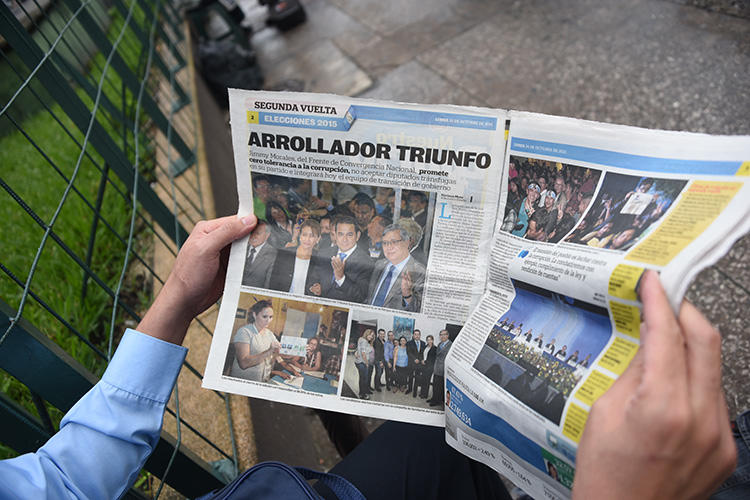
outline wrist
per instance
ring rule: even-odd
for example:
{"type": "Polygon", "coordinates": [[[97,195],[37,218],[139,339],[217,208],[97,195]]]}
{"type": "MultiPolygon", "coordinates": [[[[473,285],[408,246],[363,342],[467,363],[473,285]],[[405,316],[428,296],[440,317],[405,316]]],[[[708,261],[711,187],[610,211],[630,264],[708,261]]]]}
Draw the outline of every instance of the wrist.
{"type": "Polygon", "coordinates": [[[164,289],[168,286],[166,285],[159,294],[154,302],[143,317],[137,327],[137,330],[151,336],[174,344],[181,345],[193,316],[193,314],[183,305],[164,289]]]}

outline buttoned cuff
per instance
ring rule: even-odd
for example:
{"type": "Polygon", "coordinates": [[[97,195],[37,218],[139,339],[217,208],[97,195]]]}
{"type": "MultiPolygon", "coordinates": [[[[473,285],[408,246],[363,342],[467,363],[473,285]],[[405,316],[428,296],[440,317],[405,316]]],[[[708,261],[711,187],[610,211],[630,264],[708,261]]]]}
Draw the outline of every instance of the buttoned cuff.
{"type": "Polygon", "coordinates": [[[131,329],[127,329],[114,355],[102,377],[102,381],[130,393],[148,398],[161,403],[166,403],[169,399],[171,392],[187,353],[187,348],[170,343],[131,329]]]}

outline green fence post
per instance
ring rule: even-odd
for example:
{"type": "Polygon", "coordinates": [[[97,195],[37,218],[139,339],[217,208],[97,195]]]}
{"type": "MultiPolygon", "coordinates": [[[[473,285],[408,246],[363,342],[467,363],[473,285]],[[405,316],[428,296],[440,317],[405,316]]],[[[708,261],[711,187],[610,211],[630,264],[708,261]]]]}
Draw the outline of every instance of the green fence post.
{"type": "MultiPolygon", "coordinates": [[[[0,1],[0,33],[16,51],[29,69],[36,72],[36,76],[46,89],[52,98],[56,100],[82,133],[87,134],[90,120],[90,112],[66,80],[52,64],[47,63],[43,52],[4,3],[0,1]]],[[[93,121],[90,132],[89,141],[112,169],[132,192],[135,176],[133,166],[123,152],[97,121],[93,121]]],[[[186,231],[145,180],[139,175],[138,180],[138,199],[144,208],[175,242],[184,242],[188,235],[186,231]]],[[[168,130],[168,123],[164,128],[165,136],[168,130]]]]}
{"type": "MultiPolygon", "coordinates": [[[[110,54],[113,48],[105,33],[101,29],[98,24],[84,8],[79,13],[78,20],[90,38],[103,54],[110,54]]],[[[133,95],[138,95],[140,83],[120,55],[116,52],[112,56],[111,64],[133,95]]],[[[168,120],[161,111],[156,103],[150,95],[143,94],[142,106],[165,136],[169,126],[168,120]]],[[[172,134],[171,143],[186,162],[190,163],[194,162],[194,153],[187,145],[179,134],[172,134]]],[[[76,12],[81,5],[81,0],[63,0],[72,12],[76,12]]]]}
{"type": "MultiPolygon", "coordinates": [[[[190,102],[190,99],[182,87],[178,82],[174,82],[174,87],[178,97],[178,101],[174,103],[174,111],[177,111],[190,102]]],[[[170,78],[170,70],[166,65],[161,57],[158,53],[154,53],[153,60],[156,66],[161,72],[164,77],[169,80],[170,78]]],[[[130,24],[135,36],[141,40],[146,40],[148,37],[138,24],[134,22],[130,24]]],[[[127,16],[127,9],[121,0],[116,0],[115,4],[118,10],[124,17],[127,16]]],[[[170,40],[164,40],[170,47],[174,43],[170,40]]]]}

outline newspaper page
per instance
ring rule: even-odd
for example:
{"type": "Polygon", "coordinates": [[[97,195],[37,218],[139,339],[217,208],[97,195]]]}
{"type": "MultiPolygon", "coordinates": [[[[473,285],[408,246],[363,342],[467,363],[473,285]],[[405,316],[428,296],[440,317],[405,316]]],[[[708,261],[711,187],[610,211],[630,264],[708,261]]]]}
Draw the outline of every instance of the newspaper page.
{"type": "Polygon", "coordinates": [[[485,290],[493,228],[497,212],[505,147],[506,112],[475,108],[397,104],[325,95],[230,90],[230,113],[239,197],[239,216],[254,213],[263,221],[250,237],[232,246],[224,294],[204,378],[204,387],[255,397],[348,413],[443,426],[442,396],[444,361],[448,347],[485,290]]]}
{"type": "Polygon", "coordinates": [[[574,476],[576,452],[591,406],[622,374],[639,347],[641,307],[637,293],[638,281],[646,268],[658,271],[675,311],[692,277],[727,251],[735,240],[750,229],[750,137],[720,137],[648,130],[562,118],[512,112],[496,235],[493,242],[487,291],[450,350],[446,364],[446,439],[453,447],[501,472],[534,498],[569,498],[574,476]]]}

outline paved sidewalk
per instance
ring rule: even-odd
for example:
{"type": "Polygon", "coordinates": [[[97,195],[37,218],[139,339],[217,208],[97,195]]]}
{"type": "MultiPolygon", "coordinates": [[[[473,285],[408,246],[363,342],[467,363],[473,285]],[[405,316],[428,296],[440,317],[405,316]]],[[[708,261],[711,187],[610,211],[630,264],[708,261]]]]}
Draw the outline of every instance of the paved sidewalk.
{"type": "MultiPolygon", "coordinates": [[[[451,103],[527,110],[637,126],[722,134],[750,134],[750,20],[743,2],[722,2],[638,0],[578,0],[569,2],[469,0],[435,0],[424,2],[349,0],[305,0],[309,22],[285,34],[263,26],[263,12],[255,0],[240,0],[256,31],[251,41],[266,75],[267,88],[328,92],[365,97],[424,103],[451,103]],[[707,5],[714,11],[683,4],[707,5]]],[[[723,335],[724,385],[732,414],[750,407],[750,331],[750,237],[744,237],[719,263],[700,273],[687,295],[720,329],[723,335]]],[[[307,432],[320,433],[319,423],[304,424],[316,418],[305,409],[280,410],[279,405],[253,402],[254,413],[272,410],[292,419],[296,427],[277,425],[275,431],[298,432],[299,443],[307,440],[307,432]]],[[[279,458],[277,451],[258,445],[260,459],[279,458]]],[[[220,189],[233,193],[231,170],[223,172],[229,184],[220,189]]],[[[336,453],[318,457],[318,464],[330,464],[336,453]]],[[[263,432],[255,421],[256,435],[263,432]]]]}

